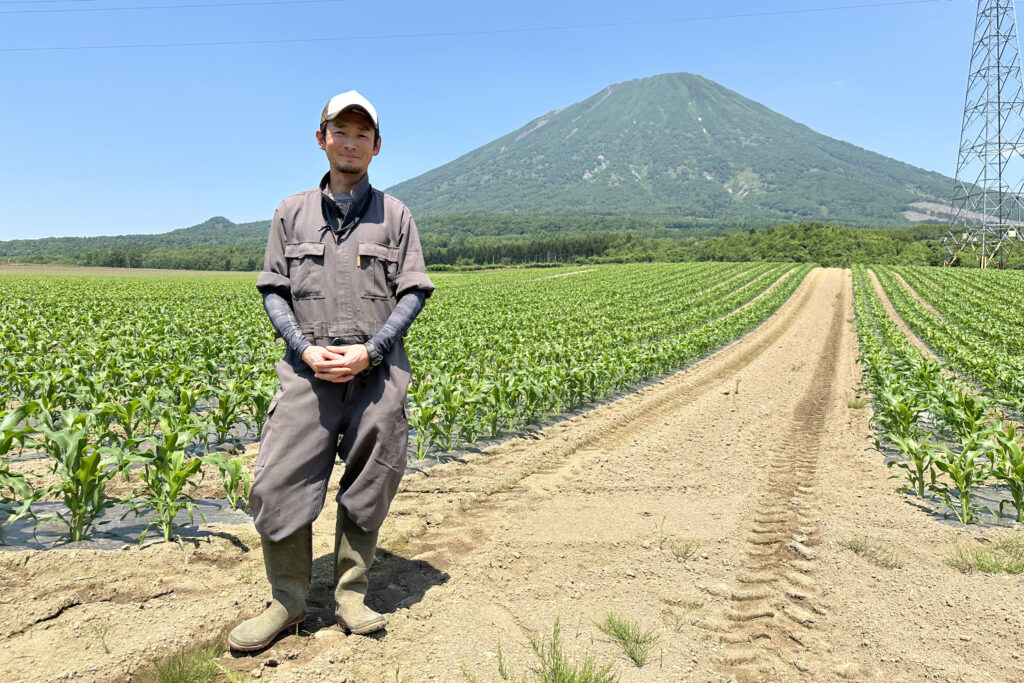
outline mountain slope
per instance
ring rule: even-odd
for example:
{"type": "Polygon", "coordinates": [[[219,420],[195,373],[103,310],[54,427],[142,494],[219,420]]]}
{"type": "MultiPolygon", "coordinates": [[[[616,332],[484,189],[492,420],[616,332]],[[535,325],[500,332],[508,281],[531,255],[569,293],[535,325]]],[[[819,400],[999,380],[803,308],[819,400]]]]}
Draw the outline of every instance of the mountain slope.
{"type": "Polygon", "coordinates": [[[662,75],[611,85],[586,100],[542,116],[522,127],[453,161],[388,189],[420,216],[468,213],[571,213],[791,220],[822,219],[860,224],[907,224],[902,214],[913,201],[946,201],[953,181],[937,173],[928,172],[821,134],[698,75],[679,73],[662,75]]]}

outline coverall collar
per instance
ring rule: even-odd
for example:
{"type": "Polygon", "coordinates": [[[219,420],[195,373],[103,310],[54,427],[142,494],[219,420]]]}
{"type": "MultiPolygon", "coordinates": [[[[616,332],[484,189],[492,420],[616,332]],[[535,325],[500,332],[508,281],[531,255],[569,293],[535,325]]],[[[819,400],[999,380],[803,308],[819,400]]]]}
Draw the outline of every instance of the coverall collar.
{"type": "MultiPolygon", "coordinates": [[[[366,193],[370,190],[370,185],[367,172],[359,179],[350,192],[353,206],[358,206],[366,193]]],[[[333,202],[333,199],[331,194],[329,185],[330,179],[330,171],[323,176],[319,185],[322,195],[333,202]]]]}
{"type": "Polygon", "coordinates": [[[372,193],[367,173],[362,178],[354,185],[351,191],[352,203],[348,213],[344,214],[331,195],[329,186],[330,174],[329,172],[324,175],[320,183],[321,201],[326,226],[338,233],[343,234],[354,227],[359,221],[368,204],[372,193]]]}

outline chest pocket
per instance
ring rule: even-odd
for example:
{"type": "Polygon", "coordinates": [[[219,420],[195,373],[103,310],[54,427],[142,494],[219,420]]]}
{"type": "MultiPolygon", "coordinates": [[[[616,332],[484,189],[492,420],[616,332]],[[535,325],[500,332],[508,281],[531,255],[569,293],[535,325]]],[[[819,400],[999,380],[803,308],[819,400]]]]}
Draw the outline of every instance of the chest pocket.
{"type": "Polygon", "coordinates": [[[360,242],[358,246],[359,266],[362,286],[361,297],[371,299],[390,299],[393,294],[395,278],[397,274],[399,254],[398,249],[381,243],[369,242],[360,242]]]}
{"type": "Polygon", "coordinates": [[[288,261],[290,286],[292,299],[314,299],[323,298],[324,284],[324,258],[325,244],[318,242],[285,243],[285,256],[288,261]]]}

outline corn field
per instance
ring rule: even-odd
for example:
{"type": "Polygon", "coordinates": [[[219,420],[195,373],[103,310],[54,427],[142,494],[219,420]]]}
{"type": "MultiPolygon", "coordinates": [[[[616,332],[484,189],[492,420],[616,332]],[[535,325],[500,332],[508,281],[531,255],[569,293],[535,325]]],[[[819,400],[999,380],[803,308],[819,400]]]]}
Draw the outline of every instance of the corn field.
{"type": "MultiPolygon", "coordinates": [[[[2,344],[0,383],[0,525],[33,514],[33,502],[61,500],[65,508],[54,519],[65,526],[68,540],[77,541],[95,534],[102,514],[115,506],[153,513],[151,525],[168,541],[176,536],[176,514],[194,510],[193,489],[205,463],[218,471],[226,499],[234,506],[244,506],[249,484],[247,465],[236,454],[239,446],[259,437],[276,385],[273,366],[283,355],[283,344],[274,337],[251,276],[190,278],[2,275],[0,281],[2,344]],[[27,457],[45,461],[52,482],[18,467],[27,457]],[[108,484],[118,476],[132,482],[130,496],[111,496],[108,484]]],[[[575,270],[526,270],[434,276],[438,288],[406,339],[414,370],[409,402],[414,458],[516,433],[541,420],[605,398],[682,367],[756,327],[787,299],[811,268],[789,264],[704,264],[606,266],[575,270]]]]}
{"type": "Polygon", "coordinates": [[[862,362],[867,385],[874,397],[874,420],[879,436],[876,447],[898,454],[888,465],[897,469],[906,489],[920,497],[939,499],[962,524],[976,523],[980,512],[1011,516],[1017,523],[1024,523],[1024,443],[1018,425],[1024,398],[1021,370],[1019,313],[1024,302],[1024,282],[1019,273],[917,268],[873,267],[885,294],[902,320],[939,358],[930,358],[912,345],[883,308],[883,304],[870,283],[866,267],[854,267],[855,307],[862,362]],[[978,504],[975,495],[982,486],[995,486],[1009,495],[995,511],[978,504]],[[927,306],[909,292],[907,285],[928,302],[927,306]]]}

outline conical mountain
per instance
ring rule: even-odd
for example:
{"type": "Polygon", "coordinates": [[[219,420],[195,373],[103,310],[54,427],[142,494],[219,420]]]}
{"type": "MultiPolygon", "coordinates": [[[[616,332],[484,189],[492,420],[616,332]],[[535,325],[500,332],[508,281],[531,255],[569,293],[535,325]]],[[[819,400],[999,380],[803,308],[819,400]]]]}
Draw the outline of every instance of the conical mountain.
{"type": "Polygon", "coordinates": [[[617,83],[572,106],[543,115],[519,129],[424,174],[391,187],[388,191],[407,203],[417,216],[475,213],[584,214],[841,221],[856,224],[901,224],[914,202],[947,202],[953,180],[823,135],[699,75],[675,73],[617,83]]]}

